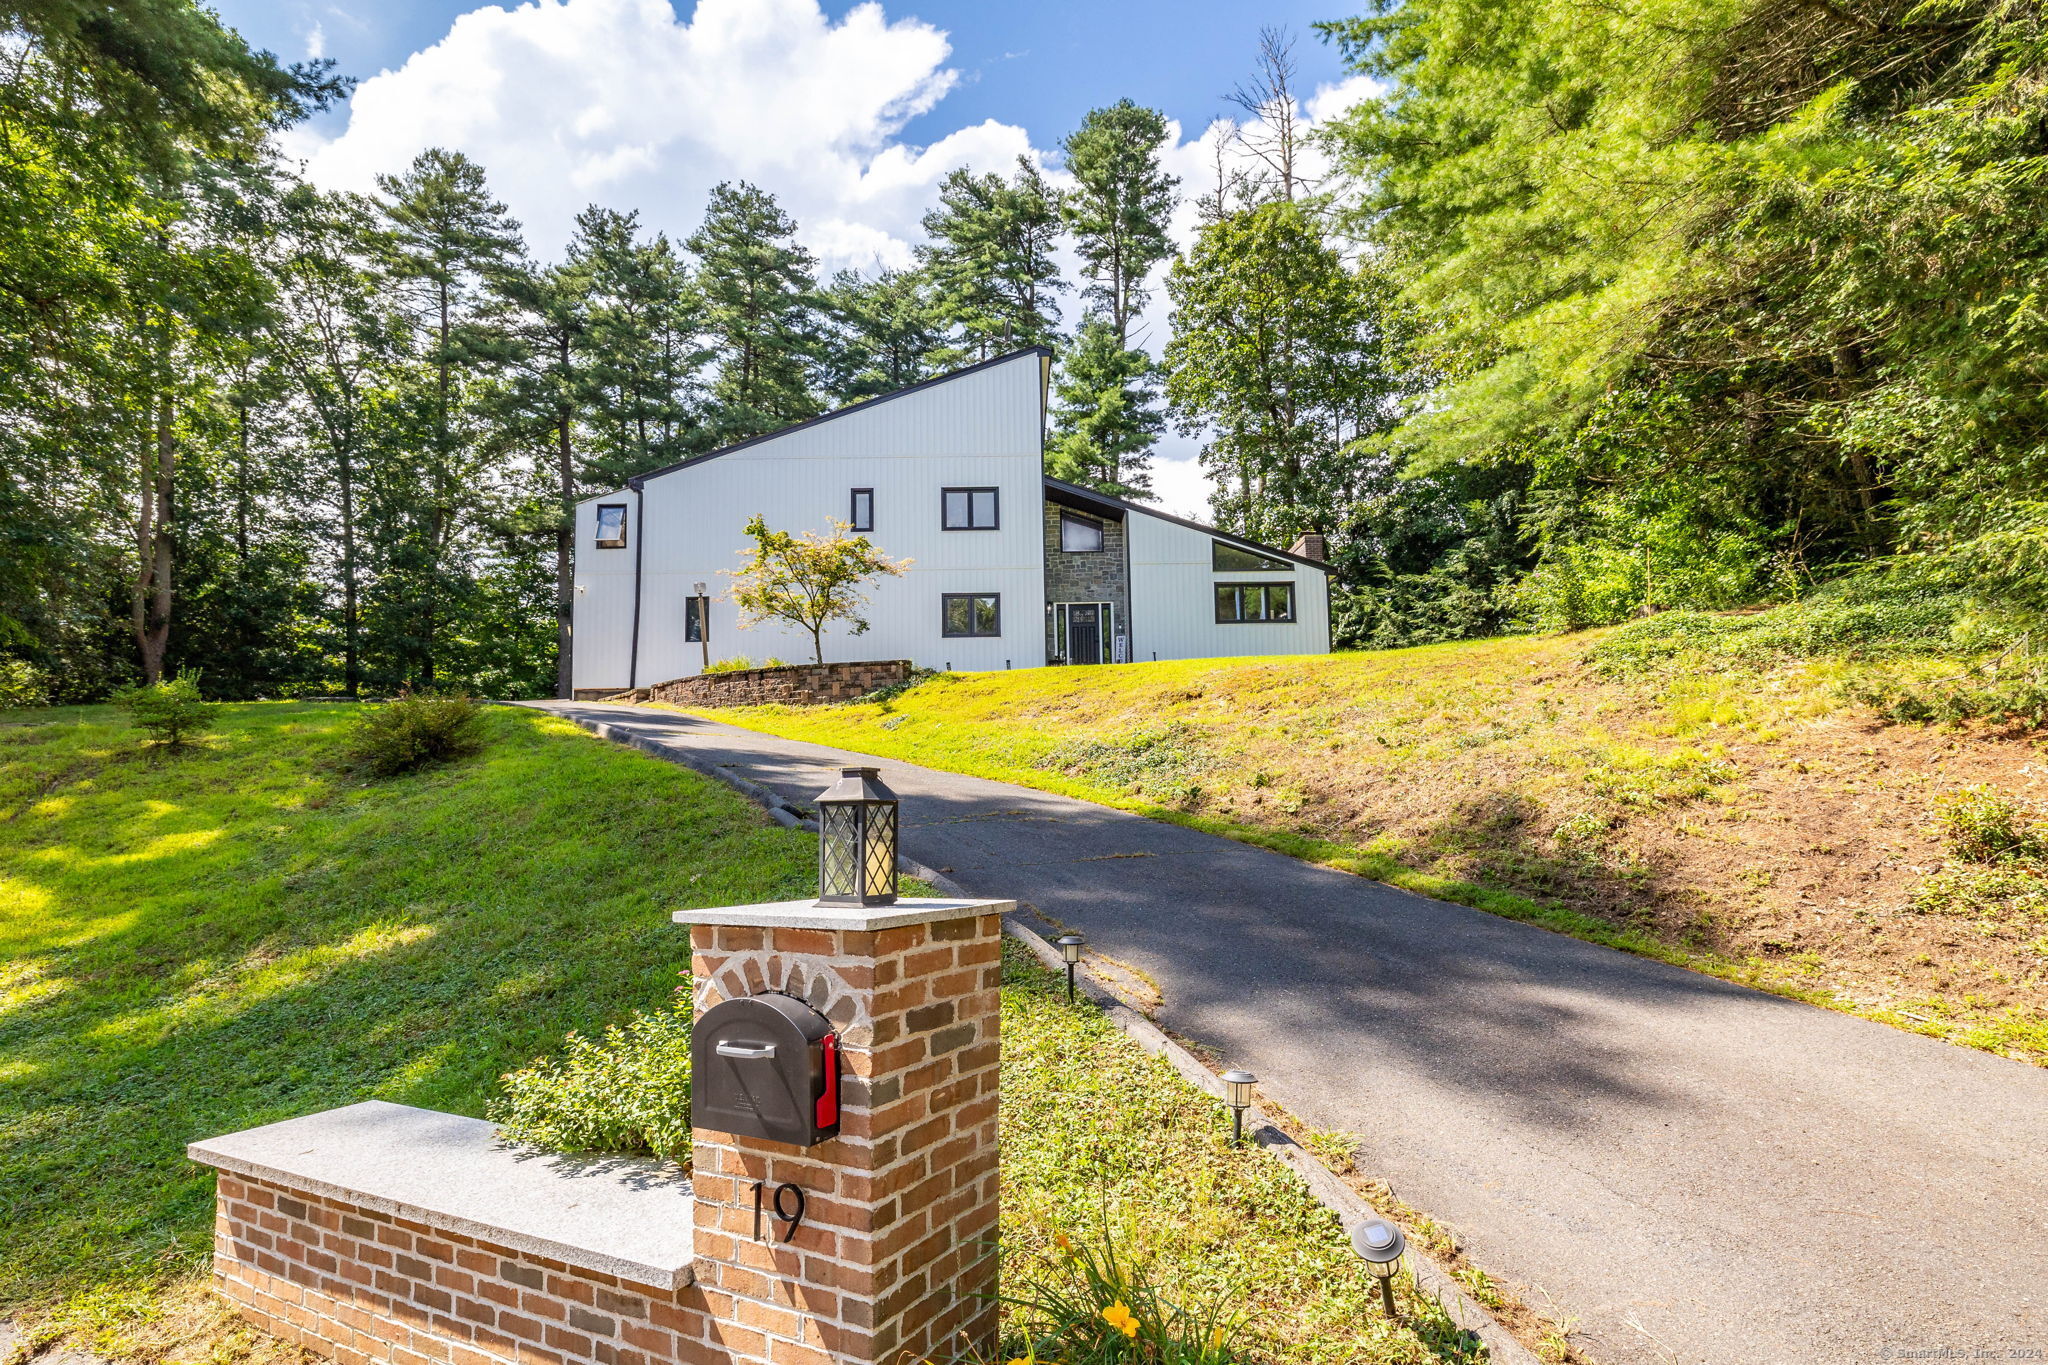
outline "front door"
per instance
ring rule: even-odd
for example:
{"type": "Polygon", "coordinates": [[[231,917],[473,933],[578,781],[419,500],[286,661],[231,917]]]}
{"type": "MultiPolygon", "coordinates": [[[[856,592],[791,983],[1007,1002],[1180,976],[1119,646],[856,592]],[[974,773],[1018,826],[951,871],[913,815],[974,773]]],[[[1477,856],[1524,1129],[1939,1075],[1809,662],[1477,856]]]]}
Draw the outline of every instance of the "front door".
{"type": "Polygon", "coordinates": [[[1102,610],[1098,604],[1069,604],[1067,608],[1068,656],[1070,662],[1076,664],[1099,664],[1103,660],[1102,637],[1102,610]]]}

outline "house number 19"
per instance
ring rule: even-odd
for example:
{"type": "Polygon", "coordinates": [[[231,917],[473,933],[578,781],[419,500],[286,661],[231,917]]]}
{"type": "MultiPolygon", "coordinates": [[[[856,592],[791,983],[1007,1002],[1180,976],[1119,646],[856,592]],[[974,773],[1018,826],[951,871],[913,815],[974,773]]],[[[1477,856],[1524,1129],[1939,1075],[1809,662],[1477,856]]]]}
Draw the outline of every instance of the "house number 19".
{"type": "MultiPolygon", "coordinates": [[[[805,1213],[806,1198],[802,1188],[790,1183],[784,1183],[777,1186],[773,1194],[772,1207],[774,1217],[787,1226],[780,1240],[786,1243],[790,1241],[801,1222],[805,1213]],[[789,1196],[793,1196],[793,1207],[785,1207],[789,1196]]],[[[764,1182],[755,1182],[752,1187],[754,1200],[753,1238],[757,1241],[763,1240],[764,1182]]]]}

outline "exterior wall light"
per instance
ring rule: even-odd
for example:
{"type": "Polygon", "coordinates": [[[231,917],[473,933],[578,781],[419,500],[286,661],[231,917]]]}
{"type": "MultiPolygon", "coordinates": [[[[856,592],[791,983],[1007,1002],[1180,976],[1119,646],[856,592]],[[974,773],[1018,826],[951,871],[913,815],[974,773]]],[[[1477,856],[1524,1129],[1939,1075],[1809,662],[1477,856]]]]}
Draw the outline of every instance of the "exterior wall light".
{"type": "Polygon", "coordinates": [[[1398,1318],[1391,1285],[1405,1251],[1405,1237],[1399,1228],[1383,1220],[1373,1219],[1361,1223],[1352,1230],[1351,1238],[1354,1249],[1363,1260],[1369,1273],[1379,1282],[1384,1307],[1389,1318],[1398,1318]]]}
{"type": "Polygon", "coordinates": [[[1239,1069],[1224,1073],[1220,1078],[1226,1087],[1227,1102],[1233,1111],[1232,1145],[1243,1145],[1243,1121],[1245,1112],[1252,1102],[1252,1091],[1256,1081],[1255,1075],[1239,1069]]]}
{"type": "Polygon", "coordinates": [[[1070,1004],[1076,1000],[1076,966],[1080,961],[1085,939],[1077,933],[1068,933],[1055,940],[1056,945],[1060,948],[1066,969],[1067,994],[1070,1004]]]}
{"type": "Polygon", "coordinates": [[[820,826],[820,905],[855,906],[887,906],[897,901],[898,800],[873,767],[844,767],[839,781],[816,799],[820,826]]]}

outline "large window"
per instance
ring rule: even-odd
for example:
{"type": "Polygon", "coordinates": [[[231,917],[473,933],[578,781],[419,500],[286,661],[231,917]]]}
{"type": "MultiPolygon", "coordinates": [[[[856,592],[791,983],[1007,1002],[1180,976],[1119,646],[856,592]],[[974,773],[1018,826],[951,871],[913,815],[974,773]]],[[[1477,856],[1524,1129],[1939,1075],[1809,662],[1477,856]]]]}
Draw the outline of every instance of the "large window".
{"type": "Polygon", "coordinates": [[[596,514],[596,532],[594,544],[596,548],[624,548],[626,544],[626,505],[622,504],[599,505],[596,514]]]}
{"type": "Polygon", "coordinates": [[[942,599],[942,616],[943,634],[947,637],[994,637],[1000,635],[1000,598],[998,594],[943,594],[942,599]]]}
{"type": "Polygon", "coordinates": [[[1285,562],[1215,539],[1212,543],[1212,569],[1217,572],[1234,572],[1287,571],[1292,567],[1285,562]]]}
{"type": "Polygon", "coordinates": [[[990,487],[947,488],[942,491],[943,527],[948,530],[993,530],[999,528],[998,488],[990,487]]]}
{"type": "Polygon", "coordinates": [[[1100,553],[1104,547],[1104,529],[1101,523],[1090,519],[1063,512],[1061,516],[1061,549],[1068,553],[1100,553]]]}
{"type": "Polygon", "coordinates": [[[1294,620],[1293,585],[1288,583],[1220,583],[1215,586],[1216,619],[1217,623],[1290,622],[1294,620]]]}
{"type": "Polygon", "coordinates": [[[874,491],[870,488],[856,488],[851,491],[849,524],[853,532],[872,532],[874,528],[874,491]]]}

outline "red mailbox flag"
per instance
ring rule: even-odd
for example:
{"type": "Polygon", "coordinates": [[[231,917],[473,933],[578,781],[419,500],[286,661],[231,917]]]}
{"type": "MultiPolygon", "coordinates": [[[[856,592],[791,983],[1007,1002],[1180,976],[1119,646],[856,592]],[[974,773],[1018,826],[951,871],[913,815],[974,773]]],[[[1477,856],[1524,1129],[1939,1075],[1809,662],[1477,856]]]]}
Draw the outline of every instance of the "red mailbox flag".
{"type": "Polygon", "coordinates": [[[816,1102],[815,1126],[821,1129],[836,1125],[839,1119],[837,1064],[837,1032],[828,1032],[821,1041],[823,1068],[823,1085],[822,1092],[816,1102]]]}

